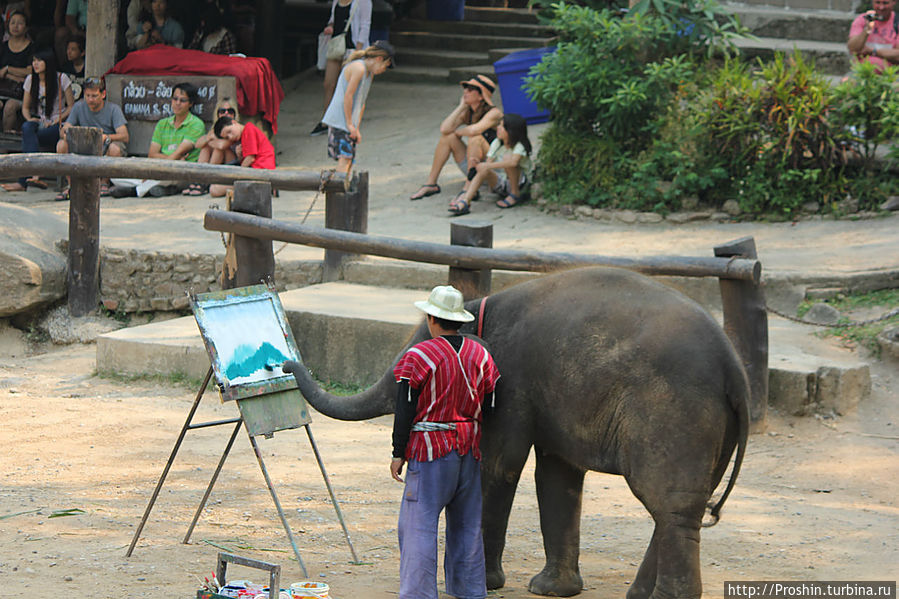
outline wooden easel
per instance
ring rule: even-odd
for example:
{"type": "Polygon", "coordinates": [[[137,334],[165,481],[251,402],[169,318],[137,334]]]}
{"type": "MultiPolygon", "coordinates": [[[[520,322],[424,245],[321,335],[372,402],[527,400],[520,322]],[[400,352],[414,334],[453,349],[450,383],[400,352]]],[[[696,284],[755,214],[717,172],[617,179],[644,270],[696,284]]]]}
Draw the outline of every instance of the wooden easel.
{"type": "Polygon", "coordinates": [[[268,472],[255,437],[261,435],[270,438],[278,431],[301,427],[305,429],[353,559],[353,563],[359,563],[344,518],[310,428],[311,420],[304,400],[296,386],[292,376],[246,385],[229,385],[220,355],[212,334],[204,328],[202,300],[209,300],[220,305],[228,301],[271,301],[288,345],[288,350],[298,355],[293,338],[274,289],[261,285],[192,296],[191,301],[212,362],[197,394],[126,553],[126,558],[131,556],[181,445],[188,431],[198,429],[231,424],[235,425],[226,446],[182,542],[187,544],[242,425],[245,429],[282,524],[304,576],[309,577],[306,568],[268,472]],[[207,422],[193,423],[196,410],[212,378],[215,373],[223,400],[235,400],[240,412],[240,417],[207,422]]]}

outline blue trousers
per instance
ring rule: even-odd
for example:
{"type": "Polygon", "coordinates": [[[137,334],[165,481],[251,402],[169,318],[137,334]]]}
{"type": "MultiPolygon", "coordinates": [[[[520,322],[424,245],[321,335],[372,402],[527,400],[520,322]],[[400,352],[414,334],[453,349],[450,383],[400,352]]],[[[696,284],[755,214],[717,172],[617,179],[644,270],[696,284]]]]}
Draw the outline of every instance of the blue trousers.
{"type": "MultiPolygon", "coordinates": [[[[42,148],[49,151],[55,151],[56,145],[59,139],[59,123],[48,127],[41,127],[39,122],[31,121],[26,121],[22,127],[22,151],[25,153],[33,153],[40,152],[42,148]]],[[[21,177],[18,182],[24,187],[27,183],[27,177],[21,177]]]]}
{"type": "Polygon", "coordinates": [[[446,538],[444,564],[446,592],[460,599],[484,599],[486,595],[486,580],[484,550],[481,526],[481,491],[480,464],[469,453],[462,457],[454,451],[432,462],[409,461],[406,474],[404,496],[401,504],[398,528],[400,551],[400,580],[399,599],[437,599],[437,570],[438,524],[441,511],[446,510],[446,538]]]}

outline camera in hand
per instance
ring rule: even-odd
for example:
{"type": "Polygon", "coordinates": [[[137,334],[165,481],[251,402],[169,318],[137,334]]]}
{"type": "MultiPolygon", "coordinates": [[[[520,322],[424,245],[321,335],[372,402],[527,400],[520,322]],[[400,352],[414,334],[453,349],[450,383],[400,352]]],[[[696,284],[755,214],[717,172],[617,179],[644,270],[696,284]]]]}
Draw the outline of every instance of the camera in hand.
{"type": "Polygon", "coordinates": [[[865,20],[869,21],[882,21],[886,20],[885,18],[880,15],[876,13],[868,13],[864,15],[865,20]]]}

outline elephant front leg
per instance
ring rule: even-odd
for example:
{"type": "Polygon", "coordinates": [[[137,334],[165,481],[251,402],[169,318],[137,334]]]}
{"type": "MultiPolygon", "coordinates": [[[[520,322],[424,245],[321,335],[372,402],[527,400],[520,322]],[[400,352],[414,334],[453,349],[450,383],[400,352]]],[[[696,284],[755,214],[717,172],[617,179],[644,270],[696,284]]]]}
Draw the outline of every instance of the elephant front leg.
{"type": "Polygon", "coordinates": [[[483,501],[482,523],[486,568],[486,585],[488,590],[498,589],[505,585],[505,577],[502,565],[502,558],[509,517],[520,475],[529,452],[529,447],[514,448],[506,445],[504,454],[497,458],[490,459],[485,457],[482,461],[482,479],[483,501]]]}
{"type": "Polygon", "coordinates": [[[529,591],[536,594],[567,597],[580,593],[583,588],[583,581],[579,572],[579,532],[583,486],[585,471],[574,467],[556,456],[544,454],[538,449],[536,453],[536,487],[546,559],[545,568],[529,582],[529,591]]]}

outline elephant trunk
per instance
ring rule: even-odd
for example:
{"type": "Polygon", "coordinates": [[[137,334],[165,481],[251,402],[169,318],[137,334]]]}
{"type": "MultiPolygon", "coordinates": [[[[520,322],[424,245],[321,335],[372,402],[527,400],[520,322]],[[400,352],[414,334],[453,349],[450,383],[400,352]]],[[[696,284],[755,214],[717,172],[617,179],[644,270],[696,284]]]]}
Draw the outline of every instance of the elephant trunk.
{"type": "Polygon", "coordinates": [[[393,402],[395,391],[395,383],[390,372],[386,373],[376,384],[363,392],[352,396],[340,397],[323,390],[313,378],[306,367],[302,363],[290,360],[285,362],[281,367],[283,371],[293,374],[299,389],[309,404],[326,416],[340,420],[355,421],[369,419],[394,412],[393,402]]]}

